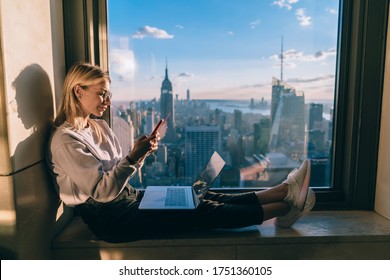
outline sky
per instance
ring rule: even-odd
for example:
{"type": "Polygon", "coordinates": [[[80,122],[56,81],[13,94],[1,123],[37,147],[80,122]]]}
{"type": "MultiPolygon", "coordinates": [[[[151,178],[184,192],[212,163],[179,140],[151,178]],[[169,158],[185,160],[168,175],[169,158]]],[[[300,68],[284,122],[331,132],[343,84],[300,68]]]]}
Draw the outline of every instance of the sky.
{"type": "Polygon", "coordinates": [[[169,78],[173,85],[173,94],[182,99],[186,98],[187,88],[190,92],[191,99],[271,99],[271,91],[272,77],[281,78],[281,54],[283,41],[283,81],[305,95],[306,100],[334,100],[334,91],[337,48],[339,1],[335,0],[139,0],[108,0],[109,57],[112,82],[111,87],[115,100],[148,100],[159,97],[161,85],[167,65],[169,78]]]}

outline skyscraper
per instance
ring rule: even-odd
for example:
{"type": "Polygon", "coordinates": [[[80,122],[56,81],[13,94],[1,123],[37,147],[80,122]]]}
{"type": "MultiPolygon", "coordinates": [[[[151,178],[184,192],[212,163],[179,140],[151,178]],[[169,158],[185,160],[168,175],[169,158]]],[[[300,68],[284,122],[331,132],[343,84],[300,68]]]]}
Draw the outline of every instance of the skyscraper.
{"type": "Polygon", "coordinates": [[[325,137],[326,132],[323,117],[323,104],[317,104],[311,103],[309,106],[309,111],[307,149],[307,157],[311,159],[312,168],[311,169],[312,174],[311,185],[314,186],[324,186],[330,183],[327,178],[327,169],[329,166],[329,153],[325,137]]]}
{"type": "Polygon", "coordinates": [[[305,98],[303,93],[297,93],[295,89],[287,86],[286,84],[277,79],[273,78],[272,91],[271,124],[271,131],[269,147],[270,151],[282,153],[289,157],[299,157],[304,154],[305,126],[305,98]]]}
{"type": "Polygon", "coordinates": [[[154,125],[155,127],[154,116],[154,108],[150,107],[149,107],[146,113],[145,126],[145,133],[153,131],[154,125]]]}
{"type": "Polygon", "coordinates": [[[174,118],[174,109],[172,88],[172,84],[168,77],[168,69],[166,64],[165,75],[165,77],[162,83],[161,90],[160,102],[161,110],[161,118],[166,118],[169,114],[168,123],[168,127],[166,135],[162,140],[163,142],[170,143],[174,143],[175,141],[175,130],[174,123],[175,125],[174,118]]]}
{"type": "Polygon", "coordinates": [[[127,111],[128,123],[131,123],[134,131],[134,136],[132,137],[137,137],[140,135],[141,123],[140,113],[136,110],[134,101],[131,101],[129,105],[129,108],[125,111],[127,111]]]}
{"type": "Polygon", "coordinates": [[[275,116],[280,100],[282,94],[285,90],[285,88],[284,83],[280,80],[274,77],[272,79],[272,87],[271,106],[271,121],[274,122],[275,116]]]}
{"type": "Polygon", "coordinates": [[[323,118],[323,104],[311,103],[309,106],[309,120],[308,124],[309,126],[309,130],[320,129],[322,128],[323,118]]]}
{"type": "Polygon", "coordinates": [[[234,127],[240,134],[242,131],[242,111],[235,109],[234,112],[234,127]]]}
{"type": "Polygon", "coordinates": [[[185,131],[185,172],[186,180],[188,184],[192,184],[201,170],[209,160],[213,152],[216,151],[220,152],[221,142],[221,137],[220,130],[218,126],[186,126],[185,131]]]}
{"type": "Polygon", "coordinates": [[[254,153],[259,154],[263,154],[264,156],[267,152],[268,154],[269,149],[268,144],[269,146],[270,132],[270,127],[271,127],[269,118],[262,118],[259,123],[255,123],[254,126],[254,153]]]}
{"type": "Polygon", "coordinates": [[[318,104],[312,103],[309,105],[308,128],[308,137],[307,141],[308,145],[308,155],[310,158],[312,154],[322,153],[326,151],[325,140],[325,132],[326,134],[323,118],[323,104],[318,104]]]}
{"type": "Polygon", "coordinates": [[[272,82],[271,111],[271,130],[269,146],[269,151],[274,152],[281,153],[290,158],[298,158],[305,154],[305,97],[303,93],[298,94],[295,89],[287,85],[283,80],[283,36],[282,38],[280,59],[281,57],[281,70],[280,79],[273,77],[272,82]]]}

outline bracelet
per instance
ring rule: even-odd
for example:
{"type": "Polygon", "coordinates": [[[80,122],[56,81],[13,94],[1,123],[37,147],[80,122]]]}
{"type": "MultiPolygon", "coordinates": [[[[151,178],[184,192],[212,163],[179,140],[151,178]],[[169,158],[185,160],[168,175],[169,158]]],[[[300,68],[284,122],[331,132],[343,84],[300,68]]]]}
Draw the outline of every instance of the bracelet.
{"type": "Polygon", "coordinates": [[[136,162],[127,155],[126,158],[130,165],[132,165],[138,169],[140,166],[141,165],[137,162],[136,162]]]}
{"type": "Polygon", "coordinates": [[[128,162],[132,165],[135,165],[137,163],[127,155],[126,158],[128,162]]]}

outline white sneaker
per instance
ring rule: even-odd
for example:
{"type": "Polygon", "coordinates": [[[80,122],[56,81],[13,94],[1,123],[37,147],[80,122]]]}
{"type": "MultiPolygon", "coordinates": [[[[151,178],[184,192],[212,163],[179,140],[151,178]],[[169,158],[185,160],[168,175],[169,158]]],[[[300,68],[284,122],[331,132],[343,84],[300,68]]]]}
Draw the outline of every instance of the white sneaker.
{"type": "Polygon", "coordinates": [[[287,177],[293,176],[294,173],[298,171],[298,168],[295,168],[291,171],[290,172],[287,177]]]}
{"type": "Polygon", "coordinates": [[[290,204],[294,209],[294,207],[301,211],[303,211],[306,201],[309,188],[310,176],[310,160],[306,159],[302,164],[299,169],[291,171],[287,178],[283,183],[288,184],[288,193],[284,201],[290,204]]]}
{"type": "Polygon", "coordinates": [[[292,226],[296,221],[311,211],[315,204],[316,198],[314,191],[310,189],[309,189],[306,202],[304,206],[304,207],[303,211],[299,211],[296,207],[292,207],[290,211],[287,215],[281,217],[277,217],[274,221],[274,224],[279,227],[287,228],[292,226]]]}

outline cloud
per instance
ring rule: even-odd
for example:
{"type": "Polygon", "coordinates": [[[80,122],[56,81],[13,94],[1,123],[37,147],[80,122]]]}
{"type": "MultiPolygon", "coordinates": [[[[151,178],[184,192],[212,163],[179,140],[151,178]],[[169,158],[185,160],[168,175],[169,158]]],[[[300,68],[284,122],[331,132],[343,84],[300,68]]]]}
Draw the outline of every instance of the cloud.
{"type": "Polygon", "coordinates": [[[314,56],[316,60],[320,59],[324,59],[330,56],[332,56],[336,55],[336,49],[332,48],[327,51],[319,51],[314,54],[314,56]]]}
{"type": "Polygon", "coordinates": [[[117,76],[119,81],[128,81],[134,78],[135,73],[136,69],[136,65],[134,53],[132,50],[120,49],[112,49],[110,52],[110,70],[113,77],[117,76]]]}
{"type": "MultiPolygon", "coordinates": [[[[314,54],[307,55],[303,52],[292,49],[286,50],[283,54],[283,60],[286,61],[303,61],[307,62],[324,60],[329,57],[332,56],[336,55],[336,49],[333,48],[326,51],[322,51],[322,50],[318,51],[314,54]]],[[[280,54],[276,54],[271,56],[270,55],[269,59],[277,61],[280,61],[281,58],[280,54]]]]}
{"type": "Polygon", "coordinates": [[[229,96],[232,96],[237,99],[245,99],[249,100],[250,98],[261,99],[262,97],[266,98],[270,98],[271,86],[271,82],[262,82],[258,83],[254,83],[240,84],[235,85],[219,86],[212,89],[211,88],[203,89],[192,90],[194,98],[199,99],[225,99],[229,96]]]}
{"type": "Polygon", "coordinates": [[[175,89],[175,92],[185,92],[186,90],[186,89],[190,88],[190,84],[192,80],[195,76],[194,74],[187,72],[183,72],[176,75],[172,75],[172,79],[171,80],[175,89]]]}
{"type": "Polygon", "coordinates": [[[331,14],[336,14],[334,15],[338,14],[338,10],[336,9],[331,8],[327,8],[326,11],[331,14]]]}
{"type": "Polygon", "coordinates": [[[132,36],[132,38],[138,39],[142,39],[146,37],[150,37],[158,39],[172,39],[174,36],[170,34],[164,30],[149,26],[146,25],[146,26],[139,28],[132,36]]]}
{"type": "Polygon", "coordinates": [[[183,29],[185,28],[181,25],[178,24],[174,27],[179,29],[183,29]]]}
{"type": "MultiPolygon", "coordinates": [[[[180,73],[180,74],[172,76],[171,79],[172,82],[177,82],[186,81],[195,77],[195,75],[191,73],[185,72],[180,73]]],[[[145,76],[145,80],[150,81],[160,81],[162,82],[164,78],[164,76],[158,75],[148,75],[150,76],[145,76]]]]}
{"type": "Polygon", "coordinates": [[[229,32],[228,30],[227,35],[232,36],[234,36],[234,32],[230,31],[229,32]]]}
{"type": "Polygon", "coordinates": [[[306,78],[306,77],[291,78],[286,80],[287,83],[292,85],[305,93],[305,98],[308,100],[328,99],[332,100],[334,99],[335,79],[335,74],[326,74],[319,76],[306,78]]]}
{"type": "Polygon", "coordinates": [[[305,13],[305,9],[301,8],[296,10],[295,14],[297,17],[298,21],[301,26],[310,26],[311,24],[311,17],[306,15],[305,13]]]}
{"type": "Polygon", "coordinates": [[[179,74],[176,76],[179,78],[190,78],[194,77],[194,74],[186,72],[183,72],[179,74]]]}
{"type": "Polygon", "coordinates": [[[328,80],[332,80],[336,77],[335,76],[334,74],[327,74],[329,75],[325,75],[311,78],[291,78],[286,81],[289,83],[308,83],[324,81],[328,80]]]}
{"type": "Polygon", "coordinates": [[[260,21],[262,20],[258,19],[250,23],[249,24],[251,29],[255,29],[257,26],[258,25],[262,22],[260,21]]]}
{"type": "MultiPolygon", "coordinates": [[[[238,99],[248,99],[252,98],[259,99],[263,97],[266,99],[270,99],[271,88],[272,86],[271,81],[261,81],[258,83],[245,83],[234,85],[221,86],[221,83],[216,87],[214,87],[191,89],[191,92],[194,99],[226,99],[226,96],[233,96],[238,99]]],[[[334,96],[334,83],[335,75],[328,74],[328,75],[306,78],[291,78],[284,81],[290,86],[297,89],[299,92],[303,91],[306,97],[314,100],[325,99],[333,100],[334,96]]]]}
{"type": "Polygon", "coordinates": [[[161,81],[165,78],[163,76],[157,75],[151,75],[149,76],[145,76],[145,80],[152,81],[157,80],[161,81]]]}
{"type": "Polygon", "coordinates": [[[265,83],[261,84],[249,84],[243,85],[240,87],[238,88],[245,88],[243,89],[250,88],[258,88],[269,87],[270,85],[270,83],[265,83]]]}
{"type": "Polygon", "coordinates": [[[285,9],[290,10],[292,9],[292,5],[297,3],[299,1],[297,0],[277,0],[273,2],[272,5],[275,5],[281,8],[287,8],[285,9]]]}
{"type": "MultiPolygon", "coordinates": [[[[284,61],[283,64],[283,68],[286,69],[295,69],[297,67],[296,63],[289,61],[284,61]]],[[[276,63],[273,67],[273,68],[278,69],[280,69],[281,66],[279,62],[277,65],[276,63]]]]}

